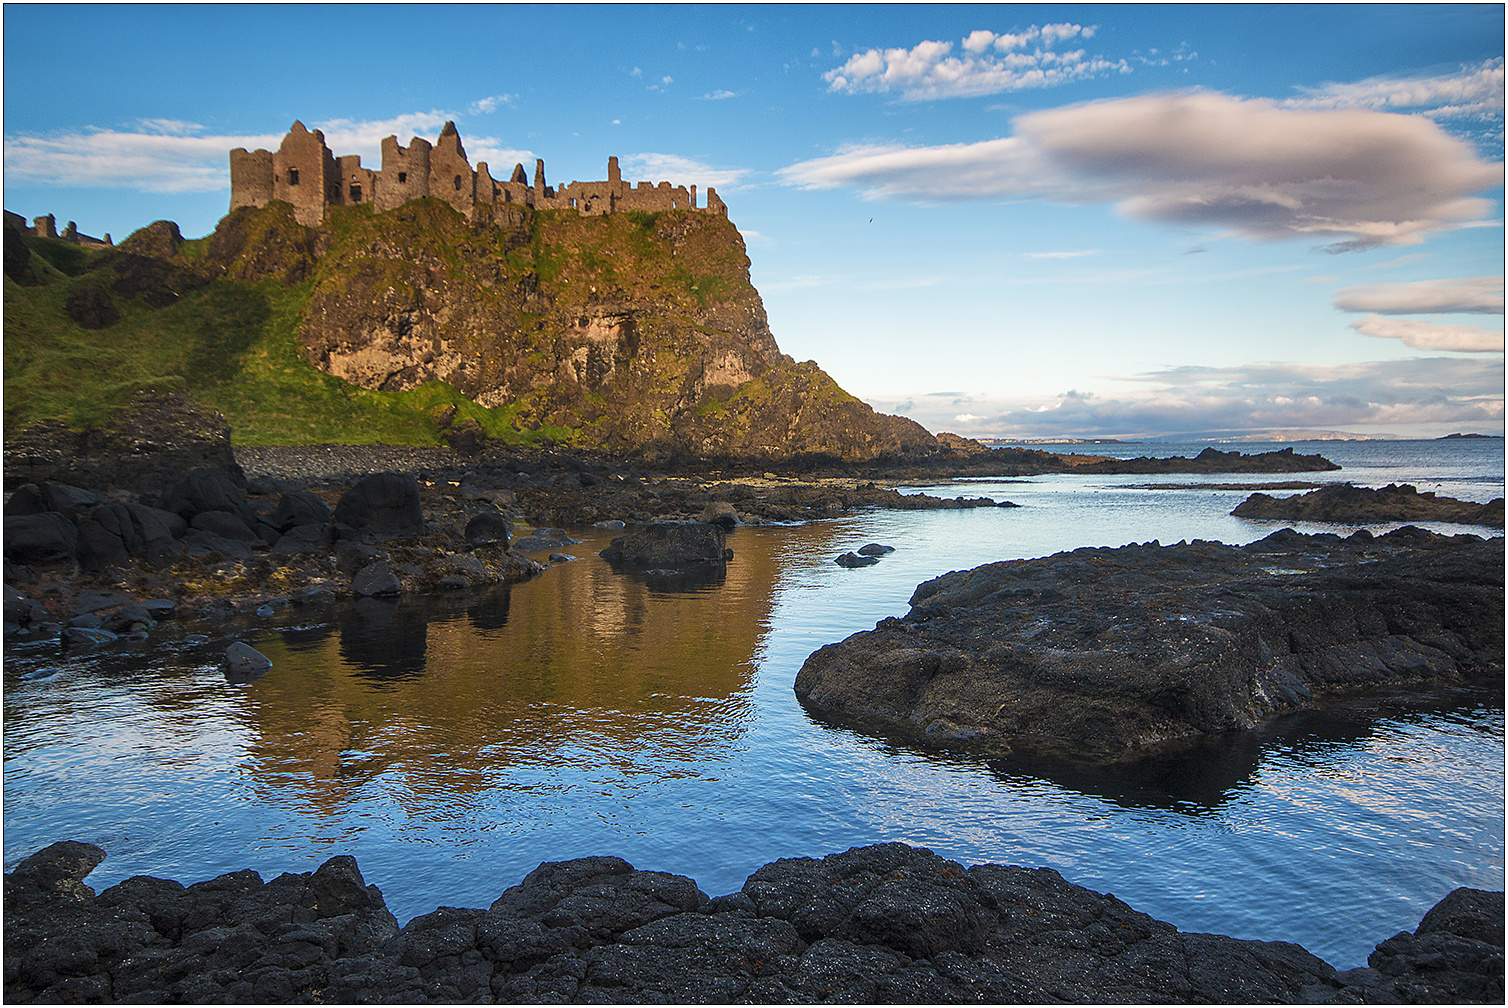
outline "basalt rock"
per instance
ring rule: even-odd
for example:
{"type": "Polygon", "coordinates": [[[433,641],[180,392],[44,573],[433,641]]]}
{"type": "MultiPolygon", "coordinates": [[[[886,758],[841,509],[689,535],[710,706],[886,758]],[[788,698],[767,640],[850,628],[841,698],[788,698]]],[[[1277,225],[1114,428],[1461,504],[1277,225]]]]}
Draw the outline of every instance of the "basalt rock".
{"type": "Polygon", "coordinates": [[[190,885],[139,875],[96,894],[82,881],[106,854],[94,845],[64,841],[31,855],[4,879],[7,1002],[108,1001],[175,1003],[435,1003],[439,1002],[868,1003],[1223,1002],[1227,1003],[1502,1002],[1502,894],[1457,888],[1429,912],[1417,929],[1379,944],[1369,966],[1340,972],[1297,945],[1182,932],[1114,898],[1069,883],[1053,870],[986,864],[969,867],[899,843],[860,847],[826,857],[781,859],[757,870],[739,891],[709,900],[688,877],[638,869],[617,857],[590,857],[542,864],[487,908],[442,907],[399,928],[377,887],[366,884],[353,858],[335,856],[313,872],[263,879],[247,870],[190,885]]]}
{"type": "Polygon", "coordinates": [[[1503,544],[1471,536],[1443,537],[1409,526],[1384,536],[1304,536],[1287,529],[1243,548],[1207,542],[1080,549],[1040,559],[999,562],[945,575],[917,586],[909,613],[813,653],[796,676],[795,694],[819,715],[933,743],[965,744],[987,751],[1053,751],[1104,762],[1134,757],[1149,747],[1212,732],[1249,728],[1270,717],[1308,706],[1318,696],[1386,684],[1499,679],[1503,672],[1503,544]]]}
{"type": "Polygon", "coordinates": [[[1357,487],[1348,483],[1321,488],[1307,493],[1277,499],[1265,493],[1254,493],[1232,511],[1232,515],[1243,518],[1293,520],[1335,523],[1364,523],[1399,521],[1446,522],[1504,528],[1504,498],[1497,498],[1485,504],[1438,496],[1431,492],[1420,493],[1410,484],[1390,484],[1379,489],[1357,487]]]}
{"type": "Polygon", "coordinates": [[[1340,466],[1318,455],[1299,455],[1290,447],[1275,451],[1248,455],[1238,452],[1223,452],[1210,446],[1191,459],[1182,457],[1157,458],[1141,457],[1130,459],[1104,459],[1074,466],[1073,471],[1081,473],[1133,474],[1142,473],[1207,473],[1230,472],[1275,473],[1340,470],[1340,466]]]}
{"type": "Polygon", "coordinates": [[[691,563],[721,564],[732,557],[732,550],[725,547],[726,535],[720,524],[690,523],[652,525],[640,533],[614,538],[601,554],[604,558],[630,566],[646,568],[665,568],[691,563]]]}

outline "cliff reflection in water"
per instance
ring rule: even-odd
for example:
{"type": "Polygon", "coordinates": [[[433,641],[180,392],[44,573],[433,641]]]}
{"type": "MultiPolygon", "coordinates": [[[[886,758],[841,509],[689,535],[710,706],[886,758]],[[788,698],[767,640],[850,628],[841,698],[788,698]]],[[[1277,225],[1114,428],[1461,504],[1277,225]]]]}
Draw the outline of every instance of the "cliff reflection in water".
{"type": "Polygon", "coordinates": [[[534,764],[595,763],[629,771],[642,762],[689,764],[729,752],[753,718],[749,694],[760,637],[767,630],[778,563],[771,550],[750,550],[727,565],[726,575],[692,585],[613,570],[593,555],[600,546],[589,542],[576,548],[581,557],[527,584],[449,599],[366,599],[341,607],[332,624],[267,633],[255,645],[273,661],[273,671],[249,686],[244,710],[252,733],[246,766],[257,787],[271,789],[284,801],[299,792],[326,815],[337,812],[375,781],[402,802],[442,796],[451,799],[497,787],[510,772],[534,764]]]}

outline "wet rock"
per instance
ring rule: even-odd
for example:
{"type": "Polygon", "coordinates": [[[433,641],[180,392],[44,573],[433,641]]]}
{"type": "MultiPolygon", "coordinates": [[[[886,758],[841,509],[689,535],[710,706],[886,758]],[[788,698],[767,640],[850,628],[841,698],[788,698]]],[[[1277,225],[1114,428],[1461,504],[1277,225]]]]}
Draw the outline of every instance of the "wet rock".
{"type": "Polygon", "coordinates": [[[4,553],[7,560],[21,564],[51,565],[72,562],[76,559],[79,545],[78,530],[65,514],[57,512],[39,513],[4,517],[4,553]]]}
{"type": "Polygon", "coordinates": [[[190,472],[164,494],[162,507],[188,521],[205,512],[224,512],[235,516],[249,525],[255,518],[242,487],[238,485],[229,471],[221,468],[201,467],[190,472]]]}
{"type": "Polygon", "coordinates": [[[424,520],[418,482],[412,475],[389,472],[366,475],[339,499],[331,520],[358,530],[390,534],[412,533],[423,530],[424,520]]]}
{"type": "Polygon", "coordinates": [[[893,619],[811,654],[796,677],[795,694],[814,713],[939,743],[963,740],[994,751],[1048,749],[1100,760],[1131,758],[1146,747],[1205,733],[1250,728],[1269,717],[1310,706],[1315,696],[1379,685],[1494,678],[1503,674],[1503,553],[1501,540],[1434,536],[1415,529],[1367,540],[1285,533],[1244,549],[1206,542],[1082,549],[1033,560],[1007,561],[944,575],[918,586],[905,619],[893,619]],[[1281,566],[1272,565],[1273,549],[1282,550],[1281,566]]]}
{"type": "Polygon", "coordinates": [[[473,546],[482,545],[494,545],[504,549],[508,549],[511,531],[511,523],[500,513],[493,511],[478,513],[467,522],[463,534],[467,543],[473,546]]]}
{"type": "Polygon", "coordinates": [[[246,682],[265,674],[272,669],[272,661],[249,645],[239,641],[227,646],[223,663],[223,670],[227,679],[233,682],[246,682]]]}
{"type": "Polygon", "coordinates": [[[44,482],[39,484],[27,484],[17,487],[5,504],[5,516],[35,515],[50,512],[58,512],[76,518],[89,512],[91,508],[103,503],[103,499],[98,493],[65,484],[44,482]]]}
{"type": "Polygon", "coordinates": [[[739,524],[739,517],[732,504],[725,501],[711,501],[702,510],[699,521],[706,523],[716,524],[727,530],[731,530],[739,524]]]}
{"type": "Polygon", "coordinates": [[[637,567],[664,568],[686,564],[708,563],[717,564],[732,558],[732,551],[726,547],[726,536],[722,527],[708,523],[684,523],[680,524],[655,524],[636,534],[613,539],[600,555],[610,560],[637,567]]]}
{"type": "Polygon", "coordinates": [[[1264,493],[1254,493],[1230,513],[1241,518],[1292,520],[1337,523],[1369,523],[1390,521],[1459,523],[1504,528],[1504,500],[1499,498],[1484,504],[1437,496],[1431,492],[1420,493],[1410,484],[1390,484],[1379,489],[1357,487],[1347,483],[1322,488],[1284,498],[1276,498],[1264,493]]]}
{"type": "Polygon", "coordinates": [[[281,532],[286,532],[294,527],[308,525],[323,526],[331,520],[330,508],[323,499],[316,494],[305,490],[283,494],[268,523],[281,532]]]}
{"type": "Polygon", "coordinates": [[[857,553],[862,556],[883,556],[895,551],[895,547],[874,543],[870,543],[860,548],[857,553]]]}
{"type": "Polygon", "coordinates": [[[709,901],[687,877],[637,869],[617,857],[594,857],[542,864],[485,909],[442,907],[400,927],[349,856],[332,858],[313,873],[284,874],[268,882],[247,870],[190,885],[138,875],[96,894],[82,882],[105,855],[97,846],[65,841],[30,856],[5,878],[6,997],[16,1003],[69,1000],[285,1002],[317,998],[327,1003],[543,1002],[968,1003],[1125,1002],[1308,1003],[1502,1001],[1502,894],[1458,889],[1428,913],[1415,932],[1380,943],[1368,967],[1340,973],[1296,945],[1180,932],[1114,898],[1067,882],[1056,871],[990,864],[967,867],[905,844],[881,844],[817,858],[785,858],[756,870],[741,891],[709,901]]]}
{"type": "Polygon", "coordinates": [[[224,511],[208,511],[195,514],[190,524],[192,528],[212,533],[223,538],[250,543],[259,543],[263,540],[241,516],[224,511]]]}
{"type": "Polygon", "coordinates": [[[385,561],[377,561],[363,567],[353,575],[351,584],[352,592],[363,597],[379,597],[402,594],[402,585],[398,577],[385,561]]]}
{"type": "Polygon", "coordinates": [[[878,556],[870,555],[860,555],[853,552],[848,552],[838,556],[834,562],[840,566],[851,568],[857,568],[876,564],[879,560],[878,556]]]}
{"type": "Polygon", "coordinates": [[[87,651],[99,645],[109,643],[118,639],[117,634],[99,627],[67,626],[62,633],[62,643],[67,650],[87,651]]]}

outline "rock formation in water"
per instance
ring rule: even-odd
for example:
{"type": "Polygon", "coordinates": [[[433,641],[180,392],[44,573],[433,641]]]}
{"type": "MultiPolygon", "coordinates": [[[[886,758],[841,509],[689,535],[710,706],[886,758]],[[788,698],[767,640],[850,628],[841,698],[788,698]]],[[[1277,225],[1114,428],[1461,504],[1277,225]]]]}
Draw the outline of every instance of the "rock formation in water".
{"type": "Polygon", "coordinates": [[[1485,504],[1438,496],[1432,492],[1420,493],[1410,484],[1390,484],[1379,489],[1357,487],[1348,483],[1321,488],[1307,493],[1277,499],[1265,493],[1254,493],[1230,513],[1241,518],[1314,521],[1319,522],[1361,524],[1390,521],[1459,523],[1497,528],[1504,528],[1504,498],[1497,498],[1485,504]]]}
{"type": "Polygon", "coordinates": [[[97,894],[82,881],[106,854],[95,845],[62,841],[32,855],[5,877],[5,990],[7,1002],[305,1003],[554,1002],[716,1003],[1023,1003],[1116,1001],[1262,1003],[1502,1002],[1503,894],[1462,888],[1447,895],[1416,928],[1383,941],[1364,967],[1340,972],[1297,945],[1182,932],[1115,899],[1069,883],[1055,871],[988,864],[969,867],[899,843],[860,847],[825,858],[785,858],[758,869],[738,892],[710,899],[687,877],[637,869],[618,857],[596,857],[542,864],[485,909],[443,907],[399,927],[376,886],[367,885],[352,857],[333,857],[313,873],[283,874],[268,882],[245,870],[192,885],[137,875],[97,894]]]}
{"type": "Polygon", "coordinates": [[[1318,696],[1377,685],[1470,679],[1494,682],[1503,676],[1504,541],[1439,536],[1408,526],[1383,536],[1305,536],[1286,529],[1243,548],[1207,542],[1080,549],[1039,559],[1000,562],[944,575],[917,586],[909,613],[814,652],[796,676],[795,692],[809,710],[820,715],[928,741],[996,751],[1054,751],[1097,760],[1131,759],[1147,747],[1207,733],[1252,727],[1268,717],[1306,707],[1318,696]]]}

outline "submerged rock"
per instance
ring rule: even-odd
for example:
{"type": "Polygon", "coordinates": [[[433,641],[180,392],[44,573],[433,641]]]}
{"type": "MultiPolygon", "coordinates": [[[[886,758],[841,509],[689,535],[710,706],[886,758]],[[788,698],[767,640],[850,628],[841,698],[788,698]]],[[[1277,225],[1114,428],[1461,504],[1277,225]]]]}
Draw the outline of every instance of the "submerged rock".
{"type": "Polygon", "coordinates": [[[1040,559],[1001,562],[941,576],[918,586],[905,619],[892,618],[810,655],[795,679],[795,694],[814,713],[935,742],[966,742],[985,751],[1051,750],[1104,761],[1131,757],[1148,746],[1209,732],[1249,728],[1269,717],[1305,707],[1318,695],[1383,684],[1501,677],[1503,670],[1503,540],[1437,536],[1408,526],[1386,536],[1304,536],[1287,529],[1242,549],[1211,542],[1081,549],[1040,559]]]}
{"type": "Polygon", "coordinates": [[[695,563],[721,564],[732,557],[732,550],[726,547],[726,533],[720,525],[698,522],[697,523],[655,524],[636,534],[614,538],[600,556],[635,567],[658,568],[695,563]]]}
{"type": "Polygon", "coordinates": [[[226,679],[232,682],[247,682],[266,674],[273,666],[271,660],[249,645],[242,642],[235,642],[227,647],[223,664],[223,669],[226,679]]]}
{"type": "Polygon", "coordinates": [[[268,882],[249,870],[190,885],[138,875],[97,894],[82,881],[106,853],[92,844],[64,841],[31,855],[5,878],[6,1001],[430,1003],[467,1002],[812,1003],[1275,1002],[1502,1001],[1503,894],[1458,888],[1431,910],[1413,934],[1401,933],[1378,946],[1370,966],[1341,973],[1297,945],[1180,932],[1113,897],[1069,883],[1053,870],[986,864],[969,867],[899,842],[858,848],[825,857],[780,859],[755,871],[739,891],[709,900],[688,877],[638,869],[616,856],[543,863],[485,909],[442,907],[399,928],[377,887],[366,884],[354,858],[333,857],[312,873],[284,874],[268,882]]]}
{"type": "Polygon", "coordinates": [[[1357,487],[1348,483],[1317,489],[1311,492],[1278,499],[1264,493],[1253,493],[1230,513],[1241,518],[1293,520],[1339,523],[1366,523],[1390,521],[1422,521],[1466,524],[1504,528],[1504,498],[1497,498],[1485,504],[1437,496],[1431,492],[1420,493],[1410,484],[1391,484],[1379,489],[1357,487]]]}

